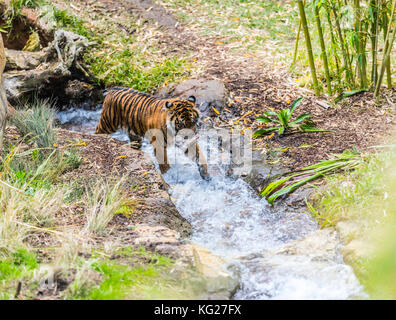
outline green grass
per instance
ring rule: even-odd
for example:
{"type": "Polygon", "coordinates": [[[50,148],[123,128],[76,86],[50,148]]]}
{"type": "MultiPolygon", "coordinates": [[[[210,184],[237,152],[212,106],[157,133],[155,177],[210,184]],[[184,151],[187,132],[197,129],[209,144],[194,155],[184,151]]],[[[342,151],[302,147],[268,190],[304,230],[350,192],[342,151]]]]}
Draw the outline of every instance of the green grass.
{"type": "MultiPolygon", "coordinates": [[[[34,115],[30,113],[30,109],[22,109],[17,117],[24,136],[6,135],[0,161],[0,299],[24,299],[37,298],[39,284],[50,275],[47,270],[57,270],[59,277],[63,277],[68,285],[65,291],[57,292],[62,299],[117,299],[184,298],[193,296],[180,280],[175,280],[172,275],[173,261],[160,255],[129,247],[120,247],[119,239],[111,233],[111,229],[108,225],[114,214],[132,215],[136,204],[123,194],[127,184],[122,177],[88,177],[84,180],[78,175],[63,176],[65,172],[75,170],[82,162],[77,146],[81,143],[69,142],[65,145],[58,145],[57,129],[53,127],[53,114],[46,103],[38,101],[33,104],[34,115]],[[15,297],[19,283],[23,284],[19,296],[15,297]]],[[[53,294],[51,289],[46,294],[53,294]]]]}
{"type": "Polygon", "coordinates": [[[391,149],[371,155],[364,164],[354,171],[345,174],[327,178],[326,184],[317,190],[313,198],[312,212],[322,226],[335,226],[339,232],[346,247],[350,245],[353,251],[347,257],[347,261],[354,269],[356,274],[361,282],[373,299],[396,299],[396,237],[396,202],[394,196],[396,189],[396,171],[395,162],[396,158],[395,149],[391,149]]]}
{"type": "Polygon", "coordinates": [[[33,141],[38,148],[52,148],[56,143],[56,134],[54,128],[55,115],[56,111],[52,107],[48,101],[35,100],[33,103],[26,104],[22,107],[20,112],[16,113],[14,117],[11,118],[11,123],[17,127],[21,135],[27,139],[33,141]]]}
{"type": "Polygon", "coordinates": [[[93,46],[85,52],[84,62],[90,66],[90,71],[106,86],[120,86],[131,87],[140,91],[152,93],[165,84],[180,80],[188,76],[191,65],[186,57],[166,53],[155,37],[151,37],[148,45],[147,40],[141,39],[146,37],[147,25],[143,21],[139,20],[134,16],[126,13],[116,20],[107,17],[90,15],[78,17],[69,10],[59,10],[51,5],[47,10],[47,18],[55,22],[57,27],[69,30],[86,37],[93,46]],[[120,26],[127,30],[131,30],[129,34],[122,32],[120,26]]]}
{"type": "Polygon", "coordinates": [[[5,258],[0,260],[0,300],[6,300],[13,299],[16,293],[17,282],[27,278],[31,278],[34,270],[38,267],[38,262],[36,256],[31,252],[23,248],[19,248],[12,253],[9,258],[5,258]]]}
{"type": "Polygon", "coordinates": [[[241,47],[256,49],[265,44],[269,39],[276,40],[287,38],[293,38],[294,36],[290,27],[290,23],[296,20],[298,16],[294,6],[288,2],[284,3],[275,1],[254,1],[232,0],[228,1],[214,0],[203,0],[205,1],[191,0],[186,1],[178,0],[163,0],[170,10],[180,19],[188,23],[199,25],[202,29],[202,34],[207,35],[214,35],[226,37],[226,42],[242,41],[241,47]]]}

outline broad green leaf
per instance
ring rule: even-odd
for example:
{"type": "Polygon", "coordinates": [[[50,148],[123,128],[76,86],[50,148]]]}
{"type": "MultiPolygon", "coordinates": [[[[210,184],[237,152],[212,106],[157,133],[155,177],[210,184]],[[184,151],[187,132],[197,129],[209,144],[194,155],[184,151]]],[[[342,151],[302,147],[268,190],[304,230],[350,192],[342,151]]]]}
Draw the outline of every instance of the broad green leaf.
{"type": "Polygon", "coordinates": [[[275,121],[271,118],[263,116],[261,116],[255,119],[257,120],[264,123],[274,122],[275,121]]]}
{"type": "Polygon", "coordinates": [[[268,111],[264,113],[264,115],[269,116],[278,116],[278,113],[277,113],[273,111],[268,111]]]}
{"type": "Polygon", "coordinates": [[[291,122],[294,123],[298,123],[303,121],[313,116],[309,114],[303,114],[299,116],[293,121],[291,122]]]}
{"type": "Polygon", "coordinates": [[[280,121],[280,122],[285,128],[289,127],[289,122],[290,118],[289,115],[289,111],[286,109],[284,109],[279,112],[278,117],[280,121]]]}

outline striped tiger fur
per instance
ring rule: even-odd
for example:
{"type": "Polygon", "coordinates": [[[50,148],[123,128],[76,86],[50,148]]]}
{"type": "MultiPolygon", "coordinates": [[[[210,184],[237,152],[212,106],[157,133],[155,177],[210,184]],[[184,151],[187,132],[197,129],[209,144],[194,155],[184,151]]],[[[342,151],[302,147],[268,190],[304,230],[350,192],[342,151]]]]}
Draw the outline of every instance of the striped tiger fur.
{"type": "MultiPolygon", "coordinates": [[[[169,166],[166,149],[167,141],[167,134],[171,127],[171,132],[176,133],[180,130],[186,128],[196,131],[196,125],[199,118],[199,112],[195,105],[196,100],[194,96],[191,96],[187,99],[173,98],[175,99],[162,99],[127,88],[114,88],[109,91],[104,100],[101,116],[95,132],[97,134],[109,134],[121,129],[125,129],[128,133],[131,142],[135,142],[139,148],[141,145],[142,139],[148,130],[153,129],[157,129],[161,130],[164,138],[164,153],[160,157],[156,153],[161,173],[168,172],[169,166]]],[[[207,178],[208,174],[206,161],[197,143],[195,143],[195,160],[198,164],[200,173],[203,178],[207,178]]],[[[151,143],[155,142],[154,138],[151,143]]]]}

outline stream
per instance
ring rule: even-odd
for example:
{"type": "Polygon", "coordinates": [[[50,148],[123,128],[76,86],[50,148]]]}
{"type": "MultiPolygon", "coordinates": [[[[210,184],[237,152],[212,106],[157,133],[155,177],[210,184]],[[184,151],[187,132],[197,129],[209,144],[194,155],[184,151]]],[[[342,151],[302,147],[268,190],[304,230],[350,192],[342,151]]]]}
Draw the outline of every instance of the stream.
{"type": "MultiPolygon", "coordinates": [[[[213,162],[213,158],[223,159],[217,144],[209,139],[200,138],[199,143],[207,157],[212,159],[210,171],[214,172],[210,181],[201,180],[196,163],[190,162],[178,148],[169,148],[168,153],[171,162],[175,163],[163,177],[170,186],[169,192],[178,210],[192,225],[193,233],[191,240],[226,260],[229,272],[240,280],[240,288],[234,295],[235,299],[357,299],[368,298],[355,276],[351,267],[345,264],[339,250],[340,244],[337,238],[331,232],[319,230],[315,221],[307,214],[288,208],[274,209],[249,186],[243,179],[230,177],[226,174],[228,166],[213,162]]],[[[63,128],[86,133],[93,133],[100,117],[100,105],[95,110],[71,109],[57,113],[63,128]]],[[[111,136],[123,141],[130,141],[123,132],[117,132],[111,136]]],[[[153,155],[151,145],[145,143],[142,150],[153,155]]]]}

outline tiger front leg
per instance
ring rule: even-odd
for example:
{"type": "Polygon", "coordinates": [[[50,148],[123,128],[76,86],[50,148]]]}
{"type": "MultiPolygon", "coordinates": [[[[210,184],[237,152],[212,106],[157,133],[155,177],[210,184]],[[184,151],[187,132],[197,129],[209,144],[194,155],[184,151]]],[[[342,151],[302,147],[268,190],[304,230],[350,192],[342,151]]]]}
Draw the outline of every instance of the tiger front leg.
{"type": "Polygon", "coordinates": [[[160,168],[161,174],[164,174],[169,170],[170,166],[168,161],[167,150],[166,146],[165,145],[161,139],[156,139],[156,137],[151,138],[151,143],[154,149],[154,154],[156,158],[160,168]]]}
{"type": "Polygon", "coordinates": [[[198,166],[200,175],[204,180],[208,181],[211,179],[209,174],[208,172],[208,168],[205,156],[204,155],[197,142],[196,145],[196,156],[195,154],[196,159],[195,159],[198,166]]]}
{"type": "Polygon", "coordinates": [[[161,174],[165,174],[170,168],[170,166],[168,162],[167,152],[166,147],[162,149],[164,150],[155,153],[157,160],[159,164],[159,169],[160,167],[161,174]]]}

